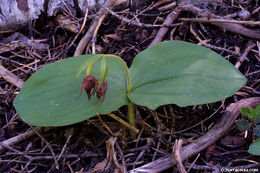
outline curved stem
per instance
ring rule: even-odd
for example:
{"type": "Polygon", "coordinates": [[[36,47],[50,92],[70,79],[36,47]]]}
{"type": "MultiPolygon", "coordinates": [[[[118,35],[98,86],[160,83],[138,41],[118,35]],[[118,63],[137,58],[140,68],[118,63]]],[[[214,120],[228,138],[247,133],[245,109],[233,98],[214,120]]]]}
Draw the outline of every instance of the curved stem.
{"type": "MultiPolygon", "coordinates": [[[[120,61],[123,65],[125,71],[127,84],[127,93],[130,93],[131,91],[131,87],[129,71],[127,66],[125,62],[126,61],[123,61],[120,57],[113,55],[104,55],[104,57],[109,57],[114,58],[120,61]]],[[[128,106],[128,111],[129,123],[131,126],[135,127],[135,123],[134,108],[133,104],[130,100],[130,102],[128,106]]],[[[135,139],[136,137],[136,135],[135,131],[131,130],[130,129],[130,134],[132,139],[135,139]]]]}
{"type": "MultiPolygon", "coordinates": [[[[128,68],[126,64],[120,57],[113,55],[104,55],[101,57],[99,58],[114,58],[120,61],[124,68],[126,77],[127,87],[127,93],[130,93],[131,92],[131,88],[130,77],[128,68]]],[[[134,109],[133,104],[130,100],[129,106],[128,104],[128,109],[129,123],[131,126],[135,127],[135,122],[134,109]]],[[[135,131],[130,130],[130,132],[132,139],[135,139],[136,134],[135,131]]],[[[92,64],[91,63],[87,69],[87,75],[91,74],[90,73],[91,68],[95,61],[92,64]]]]}
{"type": "Polygon", "coordinates": [[[130,93],[131,92],[131,88],[130,77],[127,65],[126,64],[120,57],[113,55],[105,55],[102,57],[109,57],[114,58],[120,61],[123,65],[125,71],[127,84],[127,93],[130,93]]]}

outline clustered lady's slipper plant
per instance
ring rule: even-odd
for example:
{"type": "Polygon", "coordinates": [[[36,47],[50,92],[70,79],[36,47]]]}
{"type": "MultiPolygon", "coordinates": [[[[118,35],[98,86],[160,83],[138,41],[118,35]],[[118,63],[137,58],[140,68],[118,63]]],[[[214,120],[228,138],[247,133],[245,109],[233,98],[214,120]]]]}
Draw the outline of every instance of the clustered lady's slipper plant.
{"type": "Polygon", "coordinates": [[[119,56],[101,54],[85,55],[64,59],[47,65],[38,71],[29,78],[14,101],[14,105],[20,116],[26,123],[37,126],[63,126],[79,122],[95,116],[96,113],[103,114],[107,114],[118,109],[124,105],[128,105],[129,117],[130,124],[134,125],[134,119],[133,104],[145,106],[153,110],[162,105],[171,104],[176,104],[183,107],[192,105],[205,104],[218,101],[233,95],[238,90],[246,83],[246,78],[230,63],[217,53],[201,46],[181,41],[165,41],[151,47],[139,53],[135,58],[129,70],[123,60],[119,56]],[[80,96],[78,95],[84,90],[88,93],[80,96]],[[86,75],[81,73],[86,70],[86,75]]]}
{"type": "Polygon", "coordinates": [[[248,152],[251,154],[260,156],[260,105],[258,105],[255,109],[251,107],[246,108],[244,107],[241,108],[241,111],[242,115],[246,117],[250,122],[246,121],[248,120],[243,120],[239,121],[237,125],[239,130],[242,131],[249,131],[249,139],[252,143],[250,144],[248,152]],[[253,141],[254,137],[254,136],[258,137],[257,139],[253,141]]]}

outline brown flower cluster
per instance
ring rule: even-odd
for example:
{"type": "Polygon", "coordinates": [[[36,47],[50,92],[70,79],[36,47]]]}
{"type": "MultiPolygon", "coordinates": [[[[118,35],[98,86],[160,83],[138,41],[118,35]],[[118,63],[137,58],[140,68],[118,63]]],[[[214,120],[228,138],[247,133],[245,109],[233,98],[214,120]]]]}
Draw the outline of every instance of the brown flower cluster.
{"type": "Polygon", "coordinates": [[[96,79],[93,75],[89,74],[91,75],[85,75],[82,82],[82,85],[80,94],[85,90],[87,94],[89,100],[92,98],[90,97],[96,93],[97,98],[100,99],[102,96],[102,99],[101,104],[102,104],[105,98],[105,96],[107,89],[107,80],[104,81],[99,90],[98,91],[98,86],[100,82],[100,79],[96,79]]]}

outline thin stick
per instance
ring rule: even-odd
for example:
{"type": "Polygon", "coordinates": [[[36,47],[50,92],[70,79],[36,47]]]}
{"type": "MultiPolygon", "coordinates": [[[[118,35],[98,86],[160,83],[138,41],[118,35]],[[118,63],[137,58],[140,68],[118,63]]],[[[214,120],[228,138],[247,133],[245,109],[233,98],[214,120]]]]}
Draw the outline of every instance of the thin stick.
{"type": "Polygon", "coordinates": [[[214,112],[213,112],[210,116],[196,124],[189,127],[180,131],[173,132],[172,134],[179,134],[191,129],[192,129],[197,126],[202,124],[213,117],[216,113],[220,110],[221,106],[214,112]]]}
{"type": "Polygon", "coordinates": [[[81,33],[83,29],[85,26],[87,20],[88,12],[88,4],[86,1],[86,9],[84,19],[80,29],[78,33],[77,33],[75,37],[72,41],[68,47],[69,48],[73,45],[76,40],[81,33]]]}
{"type": "Polygon", "coordinates": [[[7,81],[19,88],[22,88],[24,84],[24,81],[19,78],[14,74],[8,70],[0,64],[0,76],[1,76],[7,81]]]}
{"type": "Polygon", "coordinates": [[[155,27],[175,27],[183,24],[184,23],[170,24],[158,24],[160,25],[154,24],[146,24],[138,22],[133,21],[128,19],[124,17],[119,15],[113,11],[105,7],[104,7],[110,14],[116,17],[122,21],[126,23],[140,27],[154,28],[155,27]]]}
{"type": "MultiPolygon", "coordinates": [[[[80,41],[74,53],[74,56],[77,56],[82,54],[85,48],[89,43],[90,42],[96,27],[98,24],[99,20],[103,15],[106,16],[106,10],[103,8],[101,8],[97,13],[92,23],[87,32],[80,41]]],[[[110,8],[113,7],[113,6],[116,1],[117,0],[107,0],[103,6],[104,7],[110,8]]]]}
{"type": "MultiPolygon", "coordinates": [[[[3,143],[1,144],[4,144],[6,146],[11,146],[21,142],[34,135],[35,134],[33,130],[31,130],[29,131],[24,133],[11,138],[1,142],[3,143]]],[[[34,129],[38,131],[42,128],[40,127],[37,127],[34,129]]],[[[0,144],[0,150],[1,152],[4,148],[4,146],[3,148],[0,144]]],[[[48,131],[52,129],[48,128],[47,128],[48,131]]]]}
{"type": "Polygon", "coordinates": [[[96,113],[96,114],[100,121],[110,134],[111,136],[115,136],[115,135],[112,131],[107,125],[101,118],[99,113],[96,113]]]}
{"type": "Polygon", "coordinates": [[[201,40],[197,34],[193,29],[191,25],[190,27],[190,31],[200,43],[199,44],[206,47],[214,50],[218,50],[223,51],[236,55],[237,53],[234,51],[227,49],[215,46],[216,45],[212,45],[207,43],[206,42],[205,40],[201,40]]]}
{"type": "MultiPolygon", "coordinates": [[[[9,146],[4,144],[5,143],[0,142],[0,146],[1,146],[14,152],[20,154],[24,153],[20,151],[9,146]]],[[[23,154],[24,157],[30,160],[31,160],[31,156],[30,156],[23,154]]],[[[0,160],[0,162],[1,162],[1,161],[0,160]]]]}
{"type": "MultiPolygon", "coordinates": [[[[60,154],[57,159],[57,162],[60,160],[64,153],[68,143],[69,143],[70,139],[72,136],[71,134],[70,134],[67,139],[62,149],[60,154]]],[[[48,173],[52,171],[54,165],[49,169],[48,173]]]]}
{"type": "Polygon", "coordinates": [[[137,134],[139,134],[140,130],[139,130],[133,126],[132,126],[128,123],[114,114],[112,113],[108,113],[107,115],[114,119],[126,127],[133,131],[137,134]]]}
{"type": "Polygon", "coordinates": [[[189,173],[193,166],[194,164],[195,166],[195,163],[199,157],[200,155],[200,153],[198,153],[197,157],[195,159],[190,166],[190,167],[187,172],[189,173]]]}
{"type": "MultiPolygon", "coordinates": [[[[106,16],[107,15],[103,15],[99,20],[97,25],[94,31],[92,38],[92,54],[95,54],[96,53],[95,49],[95,45],[97,38],[97,34],[100,27],[106,16]]],[[[104,8],[106,8],[105,6],[104,8]]]]}
{"type": "MultiPolygon", "coordinates": [[[[0,60],[2,60],[13,63],[14,64],[21,66],[23,66],[25,65],[21,63],[13,60],[12,59],[1,56],[0,55],[0,60]]],[[[26,67],[31,68],[29,66],[26,67]]]]}
{"type": "MultiPolygon", "coordinates": [[[[239,24],[231,23],[217,23],[213,22],[209,24],[211,24],[222,28],[231,32],[235,33],[251,38],[260,40],[260,33],[259,31],[247,28],[239,24]]],[[[208,16],[212,19],[221,19],[221,17],[208,12],[200,9],[199,8],[194,6],[190,4],[183,4],[178,7],[185,11],[188,11],[194,14],[199,17],[208,17],[208,16]]]]}
{"type": "Polygon", "coordinates": [[[54,162],[56,166],[56,169],[59,169],[59,165],[53,150],[48,141],[36,130],[33,126],[29,125],[32,129],[37,135],[38,136],[40,137],[42,141],[46,144],[50,151],[53,157],[54,162]]]}
{"type": "Polygon", "coordinates": [[[256,44],[253,44],[252,40],[249,40],[247,44],[247,45],[246,49],[245,49],[243,54],[242,54],[237,62],[236,61],[235,67],[238,69],[245,60],[248,61],[250,60],[247,58],[247,56],[248,54],[255,45],[256,44]]]}
{"type": "Polygon", "coordinates": [[[183,165],[182,161],[181,152],[183,140],[180,139],[175,141],[175,146],[174,144],[175,148],[174,153],[177,164],[177,167],[180,173],[187,173],[183,165]]]}
{"type": "MultiPolygon", "coordinates": [[[[175,21],[178,17],[180,13],[182,10],[180,8],[176,8],[176,10],[171,12],[166,18],[163,24],[165,25],[169,25],[173,23],[173,21],[175,21]]],[[[161,27],[157,34],[155,38],[152,42],[148,47],[152,47],[151,46],[156,44],[162,41],[164,37],[168,30],[168,28],[166,27],[161,27]]]]}
{"type": "Polygon", "coordinates": [[[117,142],[115,143],[121,157],[122,163],[123,173],[127,173],[126,163],[122,149],[121,149],[119,144],[117,142]]]}
{"type": "Polygon", "coordinates": [[[216,19],[200,18],[180,18],[177,20],[184,22],[193,22],[208,23],[226,23],[241,24],[247,25],[258,26],[260,25],[260,21],[240,21],[236,20],[220,19],[216,19]]]}
{"type": "MultiPolygon", "coordinates": [[[[26,164],[27,162],[28,161],[14,160],[15,159],[9,160],[2,160],[1,158],[0,163],[17,163],[26,164]]],[[[29,165],[34,166],[39,166],[48,168],[50,166],[39,163],[32,163],[29,165]]]]}

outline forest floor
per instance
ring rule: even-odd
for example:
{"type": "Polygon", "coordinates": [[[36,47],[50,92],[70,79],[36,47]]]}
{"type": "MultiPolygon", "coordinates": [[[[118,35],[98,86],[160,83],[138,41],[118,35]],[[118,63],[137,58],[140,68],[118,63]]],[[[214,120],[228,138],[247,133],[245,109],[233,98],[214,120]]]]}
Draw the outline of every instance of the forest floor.
{"type": "MultiPolygon", "coordinates": [[[[115,8],[111,5],[107,5],[107,9],[102,8],[98,10],[90,11],[83,29],[74,33],[75,29],[59,26],[56,17],[50,18],[43,14],[36,20],[32,20],[32,29],[25,27],[19,30],[0,33],[0,59],[2,72],[0,78],[0,172],[128,172],[184,172],[183,168],[190,172],[232,172],[236,169],[245,172],[249,171],[260,172],[260,157],[252,155],[247,152],[250,144],[256,136],[250,137],[246,131],[239,131],[237,127],[238,122],[245,119],[240,113],[240,107],[259,106],[260,86],[260,2],[256,0],[244,0],[188,1],[189,3],[180,5],[181,2],[162,0],[158,1],[146,0],[133,3],[115,8]],[[235,66],[248,80],[245,86],[243,87],[231,97],[215,103],[185,107],[179,107],[175,105],[162,106],[154,111],[142,106],[135,106],[136,118],[136,128],[141,131],[133,141],[130,136],[128,129],[110,117],[103,115],[99,118],[95,117],[80,123],[62,127],[40,128],[31,127],[21,120],[13,105],[13,101],[26,80],[39,69],[52,62],[77,55],[93,53],[93,45],[96,53],[114,54],[123,58],[129,67],[134,57],[140,52],[150,46],[165,40],[180,40],[204,46],[218,53],[235,66]],[[227,110],[231,112],[228,117],[226,114],[227,110]]],[[[74,17],[67,11],[62,11],[63,20],[68,20],[81,25],[84,20],[84,13],[77,12],[74,17]]],[[[124,106],[114,113],[127,122],[127,108],[124,106]]]]}

